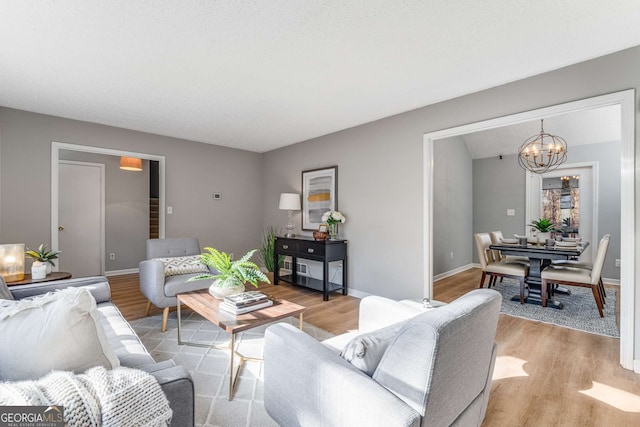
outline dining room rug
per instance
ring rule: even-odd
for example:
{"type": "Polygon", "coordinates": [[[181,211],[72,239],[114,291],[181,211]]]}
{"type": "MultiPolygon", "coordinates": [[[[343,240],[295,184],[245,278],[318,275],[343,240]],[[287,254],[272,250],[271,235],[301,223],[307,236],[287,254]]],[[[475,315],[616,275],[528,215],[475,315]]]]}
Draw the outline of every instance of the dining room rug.
{"type": "MultiPolygon", "coordinates": [[[[195,391],[195,426],[210,427],[218,426],[233,427],[263,427],[278,426],[265,411],[263,397],[263,366],[262,362],[246,361],[241,372],[232,401],[228,401],[229,351],[177,344],[177,316],[175,312],[170,312],[166,333],[160,332],[161,314],[134,320],[129,322],[156,362],[173,359],[175,363],[183,366],[189,371],[194,381],[195,391]]],[[[188,341],[205,342],[223,345],[228,342],[230,335],[197,314],[182,311],[182,339],[188,341]]],[[[270,325],[264,325],[236,335],[236,342],[239,353],[245,356],[262,358],[264,339],[264,331],[270,325]]],[[[303,331],[320,340],[332,337],[333,335],[304,321],[303,331]]],[[[289,317],[281,321],[297,326],[299,322],[298,318],[289,317]]]]}
{"type": "Polygon", "coordinates": [[[617,289],[606,288],[606,303],[604,307],[604,318],[600,317],[591,289],[573,286],[569,287],[571,295],[555,294],[554,299],[564,304],[564,309],[545,308],[539,305],[529,304],[522,305],[517,301],[511,301],[511,297],[519,294],[519,284],[516,279],[504,278],[503,283],[497,282],[494,288],[503,295],[501,313],[508,315],[542,322],[601,335],[619,338],[619,329],[617,324],[615,311],[617,295],[617,289]]]}

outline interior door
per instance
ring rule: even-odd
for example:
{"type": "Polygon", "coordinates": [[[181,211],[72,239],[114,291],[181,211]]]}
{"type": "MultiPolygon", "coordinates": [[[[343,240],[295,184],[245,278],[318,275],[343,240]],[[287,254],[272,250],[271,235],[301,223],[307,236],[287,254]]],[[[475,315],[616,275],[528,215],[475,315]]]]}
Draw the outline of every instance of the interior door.
{"type": "Polygon", "coordinates": [[[59,214],[58,235],[60,253],[58,270],[71,272],[74,277],[83,277],[104,274],[104,165],[93,163],[66,161],[59,161],[59,214]]]}

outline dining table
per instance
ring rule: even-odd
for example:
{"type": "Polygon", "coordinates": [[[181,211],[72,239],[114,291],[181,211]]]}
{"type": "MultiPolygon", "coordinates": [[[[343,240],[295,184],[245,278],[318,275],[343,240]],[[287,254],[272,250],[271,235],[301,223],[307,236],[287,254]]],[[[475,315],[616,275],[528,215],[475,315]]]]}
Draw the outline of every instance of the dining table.
{"type": "MultiPolygon", "coordinates": [[[[528,292],[525,289],[525,303],[541,305],[541,272],[555,260],[567,260],[579,257],[586,249],[590,243],[583,241],[575,246],[563,246],[528,243],[526,245],[516,244],[500,243],[491,245],[490,249],[499,251],[504,255],[510,256],[528,257],[530,262],[528,274],[525,278],[525,283],[527,284],[528,292]]],[[[559,309],[563,309],[563,303],[553,299],[547,299],[547,307],[559,309]]],[[[571,291],[563,287],[558,287],[554,289],[554,293],[571,295],[571,291]]],[[[511,297],[511,301],[520,301],[520,294],[511,297]]]]}

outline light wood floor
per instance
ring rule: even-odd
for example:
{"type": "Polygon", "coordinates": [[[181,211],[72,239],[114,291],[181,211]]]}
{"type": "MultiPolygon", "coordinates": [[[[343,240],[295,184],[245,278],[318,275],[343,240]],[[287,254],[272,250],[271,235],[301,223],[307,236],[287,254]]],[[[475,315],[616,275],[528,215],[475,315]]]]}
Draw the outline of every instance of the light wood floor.
{"type": "MultiPolygon", "coordinates": [[[[508,316],[501,314],[496,338],[499,348],[489,405],[483,426],[640,426],[640,375],[621,368],[619,362],[619,340],[508,316]]],[[[306,306],[305,320],[336,335],[357,327],[359,299],[334,293],[329,302],[322,302],[321,294],[285,284],[276,287],[269,285],[262,287],[263,292],[306,306]]],[[[128,320],[144,316],[146,301],[138,289],[138,275],[109,277],[112,288],[114,301],[128,320]]],[[[479,282],[479,270],[472,269],[435,283],[434,298],[448,302],[475,288],[479,282]]],[[[162,312],[154,308],[153,314],[162,312]]]]}

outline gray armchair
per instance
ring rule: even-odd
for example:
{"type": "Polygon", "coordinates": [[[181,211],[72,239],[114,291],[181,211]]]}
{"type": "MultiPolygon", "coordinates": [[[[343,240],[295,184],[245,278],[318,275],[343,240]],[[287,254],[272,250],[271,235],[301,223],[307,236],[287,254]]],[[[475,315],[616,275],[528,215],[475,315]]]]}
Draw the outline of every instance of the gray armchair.
{"type": "Polygon", "coordinates": [[[288,324],[275,324],[266,330],[264,356],[264,400],[267,413],[279,424],[285,426],[341,426],[356,425],[379,426],[478,426],[482,423],[487,407],[497,350],[494,342],[502,296],[494,290],[480,289],[468,293],[450,304],[418,314],[405,322],[389,343],[372,376],[360,371],[329,347],[288,324]]]}
{"type": "Polygon", "coordinates": [[[182,274],[165,277],[165,268],[163,262],[156,260],[155,258],[181,257],[201,254],[198,240],[194,238],[172,238],[168,239],[149,239],[146,243],[146,260],[139,263],[139,278],[141,291],[148,300],[145,314],[149,316],[151,304],[163,309],[162,331],[166,331],[166,325],[170,307],[175,307],[177,303],[176,293],[180,293],[208,288],[212,283],[207,280],[188,282],[188,279],[201,273],[182,274]]]}

